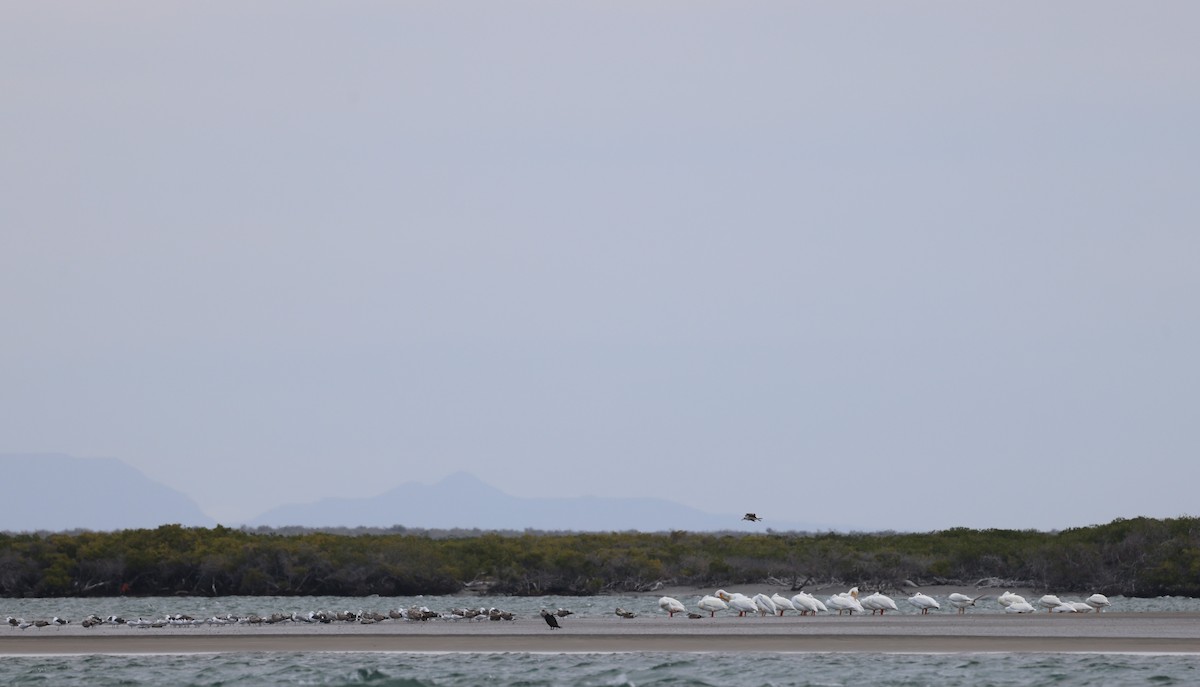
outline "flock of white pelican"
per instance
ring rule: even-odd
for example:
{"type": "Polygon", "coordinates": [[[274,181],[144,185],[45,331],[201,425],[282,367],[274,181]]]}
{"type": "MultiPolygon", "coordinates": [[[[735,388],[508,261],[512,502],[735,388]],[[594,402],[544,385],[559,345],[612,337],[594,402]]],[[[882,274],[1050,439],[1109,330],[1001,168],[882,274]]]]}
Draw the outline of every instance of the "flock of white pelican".
{"type": "MultiPolygon", "coordinates": [[[[788,611],[793,611],[802,616],[836,612],[840,615],[858,613],[884,614],[888,611],[898,612],[899,608],[893,599],[877,591],[860,599],[858,586],[847,591],[832,595],[823,602],[811,594],[803,591],[789,598],[778,593],[768,596],[762,593],[750,597],[737,592],[731,593],[722,589],[700,598],[695,607],[703,613],[689,612],[683,603],[673,597],[665,596],[659,599],[659,607],[671,617],[678,613],[701,619],[706,612],[710,618],[722,611],[736,612],[739,617],[757,614],[761,616],[782,616],[788,611]]],[[[1100,612],[1112,605],[1107,597],[1098,593],[1078,602],[1063,601],[1056,595],[1048,594],[1038,599],[1037,604],[1048,612],[1071,613],[1100,612]]],[[[996,599],[1006,613],[1031,613],[1038,610],[1022,596],[1006,591],[996,599]]],[[[933,597],[917,592],[908,597],[907,602],[923,615],[941,608],[941,604],[933,597]]],[[[947,600],[961,615],[987,596],[981,595],[973,597],[960,593],[951,593],[947,600]]]]}

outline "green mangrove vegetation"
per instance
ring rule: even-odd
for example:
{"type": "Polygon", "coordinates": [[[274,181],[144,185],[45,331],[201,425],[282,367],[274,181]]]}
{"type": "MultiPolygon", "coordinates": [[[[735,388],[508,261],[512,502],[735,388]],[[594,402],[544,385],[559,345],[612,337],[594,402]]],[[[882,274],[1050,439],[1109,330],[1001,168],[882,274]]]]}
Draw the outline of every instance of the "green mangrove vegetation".
{"type": "Polygon", "coordinates": [[[1001,584],[1051,590],[1082,590],[1130,596],[1200,595],[1200,518],[1184,517],[1172,519],[1124,518],[1107,524],[1059,531],[952,529],[926,533],[803,533],[767,531],[763,533],[628,532],[590,533],[384,530],[246,530],[223,527],[187,529],[178,525],[112,532],[0,533],[0,596],[218,595],[400,595],[461,593],[465,591],[520,595],[579,595],[647,591],[664,585],[713,586],[781,581],[795,589],[818,584],[841,583],[884,589],[900,587],[907,579],[922,584],[973,584],[985,579],[1001,584]]]}

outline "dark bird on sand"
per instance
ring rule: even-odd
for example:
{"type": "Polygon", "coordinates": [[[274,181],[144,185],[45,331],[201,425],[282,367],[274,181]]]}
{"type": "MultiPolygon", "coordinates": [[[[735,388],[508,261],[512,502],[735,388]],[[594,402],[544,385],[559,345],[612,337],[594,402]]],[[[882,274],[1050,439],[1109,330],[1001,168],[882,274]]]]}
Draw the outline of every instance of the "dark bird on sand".
{"type": "Polygon", "coordinates": [[[754,513],[746,513],[742,519],[748,521],[756,522],[762,520],[762,518],[758,516],[754,513]]]}
{"type": "Polygon", "coordinates": [[[548,612],[544,609],[541,610],[541,615],[549,626],[553,629],[561,629],[557,617],[553,614],[548,612]]]}

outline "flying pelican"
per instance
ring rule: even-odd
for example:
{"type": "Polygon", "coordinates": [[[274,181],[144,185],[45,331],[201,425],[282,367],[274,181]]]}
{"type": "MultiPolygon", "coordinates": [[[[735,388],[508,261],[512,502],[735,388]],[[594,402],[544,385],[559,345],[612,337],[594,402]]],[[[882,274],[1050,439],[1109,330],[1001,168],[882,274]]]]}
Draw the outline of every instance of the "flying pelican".
{"type": "Polygon", "coordinates": [[[1098,613],[1109,607],[1111,604],[1110,600],[1103,594],[1096,593],[1084,600],[1084,603],[1096,610],[1098,613]]]}
{"type": "Polygon", "coordinates": [[[682,603],[675,598],[664,596],[659,599],[658,604],[661,609],[669,614],[669,617],[673,617],[674,613],[682,613],[686,612],[686,609],[682,603]]]}
{"type": "Polygon", "coordinates": [[[887,610],[899,611],[893,599],[879,592],[875,592],[861,600],[861,603],[864,608],[871,610],[872,616],[878,611],[880,615],[884,615],[887,610]]]}
{"type": "Polygon", "coordinates": [[[909,603],[921,610],[921,615],[927,615],[930,609],[940,609],[940,604],[933,598],[922,593],[918,592],[908,598],[909,603]]]}
{"type": "Polygon", "coordinates": [[[755,522],[760,521],[763,519],[754,513],[747,513],[743,516],[742,520],[755,522]]]}
{"type": "Polygon", "coordinates": [[[981,595],[973,598],[961,593],[953,593],[949,595],[949,602],[957,608],[959,614],[965,614],[967,607],[974,606],[976,601],[985,597],[985,595],[981,595]]]}
{"type": "Polygon", "coordinates": [[[775,605],[778,610],[779,615],[783,617],[785,610],[798,610],[791,600],[777,593],[772,595],[771,600],[775,605]]]}
{"type": "Polygon", "coordinates": [[[729,609],[727,603],[717,596],[707,595],[700,599],[697,605],[700,610],[710,612],[710,617],[714,617],[716,611],[729,609]]]}
{"type": "Polygon", "coordinates": [[[1059,606],[1063,604],[1059,597],[1055,595],[1047,594],[1040,598],[1038,602],[1042,607],[1046,608],[1049,613],[1059,606]]]}

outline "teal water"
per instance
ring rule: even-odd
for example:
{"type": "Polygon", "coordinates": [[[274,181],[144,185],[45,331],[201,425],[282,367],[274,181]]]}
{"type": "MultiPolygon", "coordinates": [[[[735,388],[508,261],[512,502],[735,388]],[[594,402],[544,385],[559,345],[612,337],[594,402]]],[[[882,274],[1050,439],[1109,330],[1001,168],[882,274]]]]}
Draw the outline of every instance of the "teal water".
{"type": "Polygon", "coordinates": [[[1131,685],[1192,685],[1200,683],[1200,660],[1193,656],[1125,654],[707,654],[655,653],[609,654],[534,654],[522,653],[462,654],[296,653],[198,655],[9,657],[0,659],[0,684],[95,687],[153,685],[212,687],[228,685],[289,685],[415,687],[451,686],[530,687],[760,686],[850,686],[873,685],[913,687],[928,685],[1016,686],[1131,685]]]}

